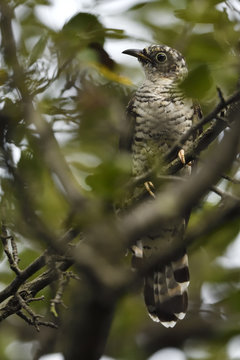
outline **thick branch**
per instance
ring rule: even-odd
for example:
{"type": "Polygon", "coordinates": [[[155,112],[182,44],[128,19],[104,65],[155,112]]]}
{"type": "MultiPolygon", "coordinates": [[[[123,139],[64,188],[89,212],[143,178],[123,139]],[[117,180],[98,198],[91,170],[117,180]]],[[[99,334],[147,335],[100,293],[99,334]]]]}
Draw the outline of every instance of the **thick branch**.
{"type": "MultiPolygon", "coordinates": [[[[42,274],[32,281],[23,285],[18,292],[25,301],[33,297],[40,291],[58,278],[59,274],[59,271],[65,271],[74,263],[70,260],[65,260],[60,263],[56,268],[48,270],[42,274]]],[[[21,305],[13,295],[4,305],[0,307],[0,322],[10,316],[16,313],[21,309],[21,305]]]]}
{"type": "Polygon", "coordinates": [[[45,252],[35,260],[15,278],[5,289],[0,292],[0,302],[4,301],[6,299],[10,296],[14,295],[16,292],[25,282],[30,277],[43,267],[44,267],[46,263],[46,259],[45,258],[46,252],[45,252]]]}
{"type": "MultiPolygon", "coordinates": [[[[14,295],[20,288],[22,286],[23,286],[27,279],[28,279],[39,270],[45,266],[47,261],[49,262],[51,257],[53,257],[53,262],[55,254],[51,255],[47,250],[44,253],[31,263],[28,267],[21,271],[21,272],[6,288],[0,292],[0,302],[2,302],[9,297],[14,295]]],[[[77,231],[71,230],[70,230],[64,234],[59,240],[60,248],[61,250],[61,243],[63,247],[63,243],[65,248],[70,241],[71,241],[76,237],[77,231]]]]}

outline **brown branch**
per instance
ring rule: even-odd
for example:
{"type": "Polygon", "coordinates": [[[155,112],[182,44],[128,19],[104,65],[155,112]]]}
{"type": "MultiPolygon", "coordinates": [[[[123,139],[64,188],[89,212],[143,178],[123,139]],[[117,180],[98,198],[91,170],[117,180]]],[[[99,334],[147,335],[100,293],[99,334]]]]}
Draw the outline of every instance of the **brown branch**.
{"type": "MultiPolygon", "coordinates": [[[[217,137],[227,126],[227,122],[219,120],[217,121],[216,121],[211,125],[201,134],[199,136],[190,147],[186,153],[185,158],[187,163],[197,158],[203,150],[205,150],[217,137]]],[[[183,165],[179,159],[177,158],[169,164],[166,168],[166,172],[170,174],[174,174],[175,173],[183,167],[183,165]]]]}
{"type": "Polygon", "coordinates": [[[66,272],[61,272],[59,276],[59,282],[57,291],[55,297],[50,302],[50,309],[54,316],[57,317],[58,315],[56,309],[56,305],[61,305],[65,308],[67,308],[67,307],[64,303],[62,297],[64,293],[66,287],[71,279],[80,280],[79,276],[70,271],[66,272]]]}
{"type": "MultiPolygon", "coordinates": [[[[7,299],[9,297],[13,295],[18,291],[21,286],[23,286],[27,279],[28,279],[34,274],[46,265],[47,258],[49,262],[49,257],[53,256],[54,257],[56,255],[52,255],[48,253],[48,250],[45,250],[44,253],[35,260],[27,267],[23,270],[21,272],[6,288],[1,291],[0,292],[0,303],[7,299]]],[[[59,244],[66,244],[71,241],[76,237],[77,232],[73,230],[70,230],[64,234],[59,240],[59,244]]]]}
{"type": "Polygon", "coordinates": [[[177,152],[181,147],[191,136],[191,135],[195,133],[204,125],[216,118],[223,109],[226,109],[227,106],[236,102],[240,100],[240,92],[238,91],[237,91],[225,101],[220,100],[219,104],[206,116],[203,118],[197,123],[190,128],[189,131],[182,135],[182,137],[176,143],[169,151],[166,155],[165,158],[167,161],[171,160],[175,157],[177,152]]]}
{"type": "Polygon", "coordinates": [[[34,326],[37,330],[38,331],[40,331],[39,326],[43,326],[50,327],[56,329],[58,328],[58,326],[52,322],[50,322],[42,321],[38,319],[37,322],[34,319],[27,317],[20,309],[16,314],[27,323],[30,325],[34,326]]]}
{"type": "MultiPolygon", "coordinates": [[[[225,121],[219,120],[210,125],[205,131],[196,138],[194,142],[186,152],[185,157],[187,163],[198,158],[202,151],[204,151],[218,136],[228,125],[225,121]]],[[[129,181],[126,186],[128,189],[132,189],[136,186],[144,182],[153,176],[156,176],[156,178],[160,178],[159,169],[155,168],[141,175],[134,178],[129,181]]],[[[165,166],[161,167],[161,173],[166,174],[173,175],[178,171],[184,166],[177,156],[172,162],[165,166]]]]}
{"type": "Polygon", "coordinates": [[[70,278],[66,273],[61,272],[59,276],[59,283],[57,291],[55,296],[54,299],[51,299],[50,304],[50,310],[52,314],[56,317],[58,316],[58,314],[56,310],[56,305],[61,305],[66,308],[66,306],[63,301],[62,297],[65,289],[69,282],[70,278]]]}
{"type": "Polygon", "coordinates": [[[3,246],[4,251],[8,259],[9,264],[11,269],[13,270],[16,275],[20,275],[21,273],[21,271],[18,266],[19,261],[16,243],[13,237],[14,236],[9,236],[7,230],[6,226],[3,224],[2,223],[1,239],[3,246]],[[11,251],[9,250],[8,241],[9,239],[11,243],[11,251]]]}
{"type": "Polygon", "coordinates": [[[28,303],[29,299],[28,299],[25,301],[23,297],[18,293],[15,296],[16,298],[19,302],[21,309],[23,309],[30,315],[32,322],[32,323],[38,332],[40,330],[39,327],[39,322],[38,324],[39,319],[43,317],[42,315],[38,315],[34,313],[32,309],[29,307],[27,303],[28,303]]]}
{"type": "Polygon", "coordinates": [[[222,177],[224,179],[225,179],[234,184],[240,184],[240,180],[233,178],[227,175],[223,174],[222,177]]]}
{"type": "MultiPolygon", "coordinates": [[[[18,292],[24,300],[26,302],[34,297],[40,291],[58,278],[59,271],[66,271],[74,262],[70,260],[66,260],[58,264],[55,269],[51,269],[46,271],[35,279],[30,282],[22,284],[21,288],[19,288],[18,292]]],[[[19,303],[13,295],[11,298],[0,307],[0,322],[3,320],[19,311],[21,307],[19,303]]]]}
{"type": "Polygon", "coordinates": [[[44,254],[40,256],[29,265],[25,270],[21,271],[21,273],[4,289],[0,292],[0,302],[4,301],[6,299],[14,294],[26,280],[34,274],[39,270],[45,265],[45,251],[44,254]]]}

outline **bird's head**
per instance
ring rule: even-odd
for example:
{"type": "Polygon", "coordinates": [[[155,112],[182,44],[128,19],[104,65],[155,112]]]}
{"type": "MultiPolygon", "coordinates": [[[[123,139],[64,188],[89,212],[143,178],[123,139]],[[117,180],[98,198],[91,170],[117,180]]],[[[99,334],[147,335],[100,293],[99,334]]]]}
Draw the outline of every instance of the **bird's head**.
{"type": "Polygon", "coordinates": [[[181,80],[185,78],[188,72],[186,62],[184,58],[180,52],[174,49],[164,45],[152,45],[141,50],[139,49],[129,49],[122,52],[125,54],[130,55],[138,58],[144,69],[147,79],[155,81],[159,78],[163,77],[172,78],[176,80],[181,80]]]}

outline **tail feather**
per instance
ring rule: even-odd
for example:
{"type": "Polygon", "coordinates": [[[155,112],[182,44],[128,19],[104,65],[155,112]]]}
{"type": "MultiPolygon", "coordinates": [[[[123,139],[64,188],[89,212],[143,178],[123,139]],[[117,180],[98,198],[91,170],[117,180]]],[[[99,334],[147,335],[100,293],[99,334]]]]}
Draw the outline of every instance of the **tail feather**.
{"type": "Polygon", "coordinates": [[[150,316],[154,321],[162,323],[165,327],[174,327],[177,321],[183,319],[186,314],[188,303],[188,297],[187,290],[189,282],[188,259],[186,253],[180,258],[173,261],[169,264],[150,273],[145,277],[144,286],[144,296],[146,305],[150,316]]]}

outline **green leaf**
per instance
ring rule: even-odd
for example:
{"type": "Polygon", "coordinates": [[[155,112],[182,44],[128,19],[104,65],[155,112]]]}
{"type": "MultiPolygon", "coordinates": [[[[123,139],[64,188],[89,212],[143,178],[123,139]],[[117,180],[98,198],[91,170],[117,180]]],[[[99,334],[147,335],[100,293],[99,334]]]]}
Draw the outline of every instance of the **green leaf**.
{"type": "Polygon", "coordinates": [[[234,241],[239,233],[240,226],[239,221],[239,219],[235,220],[234,220],[220,224],[219,228],[217,229],[212,233],[206,236],[207,243],[209,244],[208,247],[213,253],[217,251],[219,253],[225,251],[226,247],[233,241],[234,241]]]}
{"type": "Polygon", "coordinates": [[[106,28],[105,31],[105,36],[108,38],[118,39],[122,39],[129,38],[129,36],[125,34],[124,30],[120,29],[118,29],[106,28]]]}
{"type": "Polygon", "coordinates": [[[215,23],[213,24],[224,22],[222,21],[227,20],[227,16],[224,12],[220,11],[214,6],[210,5],[207,1],[201,1],[201,6],[199,6],[199,2],[191,2],[187,8],[185,9],[178,9],[174,11],[175,16],[178,18],[187,22],[194,23],[215,23]]]}
{"type": "Polygon", "coordinates": [[[48,35],[45,33],[44,33],[37,42],[33,48],[29,58],[29,66],[30,66],[37,61],[42,54],[46,46],[48,39],[48,35]]]}
{"type": "Polygon", "coordinates": [[[120,155],[117,159],[116,163],[112,161],[102,163],[95,171],[93,175],[88,176],[86,182],[92,189],[94,193],[99,195],[107,199],[117,198],[117,196],[121,194],[124,190],[122,186],[126,181],[126,177],[129,178],[129,159],[123,156],[121,159],[120,155]]]}
{"type": "Polygon", "coordinates": [[[144,2],[134,5],[127,10],[129,11],[135,11],[140,9],[146,5],[150,3],[148,2],[144,2]]]}
{"type": "Polygon", "coordinates": [[[67,24],[63,27],[63,31],[69,38],[70,42],[76,39],[86,39],[90,42],[97,42],[103,45],[105,37],[105,30],[103,26],[95,15],[88,13],[83,13],[81,12],[71,18],[67,24]]]}
{"type": "Polygon", "coordinates": [[[207,65],[204,64],[197,67],[189,73],[188,77],[184,80],[180,86],[180,87],[188,97],[199,99],[203,98],[211,87],[213,83],[212,77],[211,76],[210,71],[207,65]]]}
{"type": "Polygon", "coordinates": [[[222,46],[221,42],[216,41],[213,33],[208,33],[204,34],[200,34],[192,35],[189,45],[188,50],[188,56],[192,61],[199,62],[220,62],[221,60],[226,58],[226,48],[222,46]]]}
{"type": "Polygon", "coordinates": [[[1,70],[0,68],[0,86],[4,85],[6,82],[8,78],[8,74],[6,70],[2,68],[1,70]]]}

